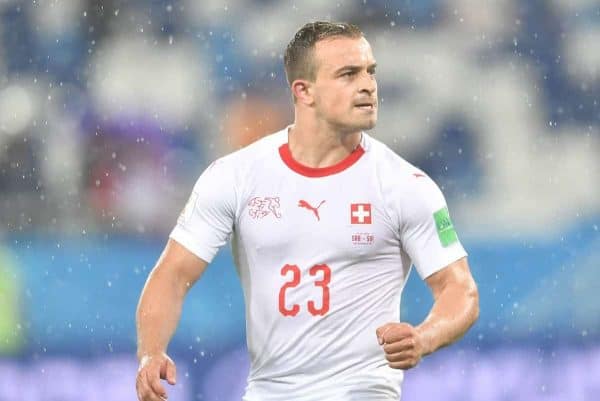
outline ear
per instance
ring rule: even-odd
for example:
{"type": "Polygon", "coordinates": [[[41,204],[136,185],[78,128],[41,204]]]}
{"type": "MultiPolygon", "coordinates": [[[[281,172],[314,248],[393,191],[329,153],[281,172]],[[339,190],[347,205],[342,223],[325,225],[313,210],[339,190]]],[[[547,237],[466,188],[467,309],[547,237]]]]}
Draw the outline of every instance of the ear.
{"type": "Polygon", "coordinates": [[[312,84],[310,81],[299,79],[296,80],[291,83],[291,89],[293,94],[297,101],[306,105],[311,105],[314,101],[312,88],[312,84]]]}

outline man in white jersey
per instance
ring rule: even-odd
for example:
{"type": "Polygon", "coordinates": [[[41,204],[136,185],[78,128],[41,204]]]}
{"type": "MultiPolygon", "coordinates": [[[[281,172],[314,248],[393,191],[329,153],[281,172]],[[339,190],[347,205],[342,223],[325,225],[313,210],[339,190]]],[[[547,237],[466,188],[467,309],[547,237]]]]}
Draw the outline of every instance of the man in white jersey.
{"type": "Polygon", "coordinates": [[[139,371],[136,384],[139,400],[152,401],[167,397],[161,379],[175,383],[175,365],[165,352],[177,324],[185,294],[198,279],[221,247],[231,238],[235,262],[245,296],[247,340],[251,364],[244,401],[330,400],[334,401],[399,400],[403,370],[416,366],[422,357],[460,338],[478,317],[478,293],[466,260],[466,254],[454,231],[442,193],[430,178],[363,131],[375,127],[377,116],[376,64],[369,44],[357,26],[317,21],[303,26],[288,45],[285,56],[286,71],[294,99],[295,123],[211,164],[199,178],[160,259],[150,275],[141,296],[137,314],[139,371]],[[416,327],[400,321],[400,297],[412,264],[431,289],[435,302],[427,319],[416,327]]]}

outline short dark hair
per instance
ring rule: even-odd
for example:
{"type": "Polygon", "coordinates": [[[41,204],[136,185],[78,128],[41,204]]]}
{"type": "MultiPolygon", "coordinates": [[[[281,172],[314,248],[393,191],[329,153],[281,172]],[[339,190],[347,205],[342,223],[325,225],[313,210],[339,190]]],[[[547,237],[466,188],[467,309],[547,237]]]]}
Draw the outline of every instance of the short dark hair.
{"type": "Polygon", "coordinates": [[[339,36],[353,38],[359,38],[364,36],[363,32],[355,25],[349,23],[341,22],[316,21],[304,25],[295,35],[288,45],[285,52],[284,59],[285,70],[288,82],[291,85],[293,81],[300,78],[312,80],[316,79],[316,67],[312,53],[317,42],[326,39],[339,36]]]}

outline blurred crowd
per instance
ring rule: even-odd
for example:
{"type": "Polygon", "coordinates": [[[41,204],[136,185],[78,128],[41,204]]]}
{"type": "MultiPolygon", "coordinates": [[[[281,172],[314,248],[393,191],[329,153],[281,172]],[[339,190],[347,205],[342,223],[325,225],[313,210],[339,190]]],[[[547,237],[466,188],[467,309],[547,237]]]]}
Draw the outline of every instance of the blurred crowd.
{"type": "Polygon", "coordinates": [[[283,70],[283,50],[295,31],[306,22],[317,19],[345,20],[358,24],[371,42],[378,64],[380,121],[373,134],[440,182],[465,232],[544,234],[600,213],[600,193],[595,187],[600,180],[600,8],[594,0],[471,1],[340,0],[336,1],[214,0],[49,0],[33,1],[1,0],[0,5],[0,233],[56,232],[83,235],[97,233],[161,234],[171,228],[198,175],[209,162],[293,121],[293,109],[283,70]]]}

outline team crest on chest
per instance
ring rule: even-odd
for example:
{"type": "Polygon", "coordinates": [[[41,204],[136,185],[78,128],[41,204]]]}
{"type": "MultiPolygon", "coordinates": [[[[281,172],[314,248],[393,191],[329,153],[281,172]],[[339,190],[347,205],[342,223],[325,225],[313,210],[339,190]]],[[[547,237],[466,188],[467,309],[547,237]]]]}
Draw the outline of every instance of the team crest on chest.
{"type": "Polygon", "coordinates": [[[249,208],[249,214],[252,218],[257,219],[261,219],[271,214],[277,218],[281,218],[280,197],[255,197],[250,199],[247,204],[249,208]]]}

